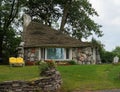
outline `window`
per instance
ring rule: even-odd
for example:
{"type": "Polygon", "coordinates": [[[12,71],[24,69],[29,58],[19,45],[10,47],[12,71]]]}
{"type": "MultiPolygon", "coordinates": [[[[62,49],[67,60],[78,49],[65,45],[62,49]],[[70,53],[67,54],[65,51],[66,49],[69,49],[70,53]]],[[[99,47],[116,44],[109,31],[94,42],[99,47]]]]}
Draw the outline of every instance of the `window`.
{"type": "Polygon", "coordinates": [[[47,59],[64,59],[64,49],[62,48],[47,48],[47,59]]]}
{"type": "Polygon", "coordinates": [[[41,48],[41,59],[45,59],[45,48],[41,48]]]}
{"type": "Polygon", "coordinates": [[[69,59],[69,48],[66,48],[66,59],[69,59]]]}

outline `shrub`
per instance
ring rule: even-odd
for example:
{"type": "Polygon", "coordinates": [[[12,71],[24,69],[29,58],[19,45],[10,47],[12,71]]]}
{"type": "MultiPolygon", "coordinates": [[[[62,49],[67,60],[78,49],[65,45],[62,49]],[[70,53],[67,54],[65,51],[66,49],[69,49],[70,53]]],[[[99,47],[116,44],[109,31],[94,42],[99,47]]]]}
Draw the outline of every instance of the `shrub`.
{"type": "Polygon", "coordinates": [[[43,72],[51,69],[56,68],[56,66],[55,61],[51,60],[47,60],[45,61],[41,61],[39,67],[40,65],[40,72],[43,72]]]}
{"type": "Polygon", "coordinates": [[[24,63],[26,64],[24,65],[35,65],[35,62],[28,61],[24,63]]]}
{"type": "Polygon", "coordinates": [[[55,61],[51,60],[47,60],[45,61],[48,66],[48,68],[55,68],[56,66],[55,61]]]}
{"type": "Polygon", "coordinates": [[[101,59],[102,63],[112,63],[113,61],[113,59],[115,55],[113,52],[112,52],[105,51],[101,53],[101,59]]]}
{"type": "Polygon", "coordinates": [[[35,65],[39,65],[40,63],[40,61],[36,61],[35,64],[35,65]]]}
{"type": "Polygon", "coordinates": [[[70,65],[76,65],[77,63],[73,60],[72,60],[68,62],[70,65]]]}

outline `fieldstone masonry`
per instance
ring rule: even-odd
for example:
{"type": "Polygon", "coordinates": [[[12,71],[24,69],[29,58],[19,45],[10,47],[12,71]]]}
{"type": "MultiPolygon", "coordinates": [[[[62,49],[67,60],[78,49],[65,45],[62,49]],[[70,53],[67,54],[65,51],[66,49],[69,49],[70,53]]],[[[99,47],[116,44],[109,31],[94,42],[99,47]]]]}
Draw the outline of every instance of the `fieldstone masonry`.
{"type": "Polygon", "coordinates": [[[46,71],[42,74],[44,77],[37,80],[31,82],[27,81],[8,81],[0,83],[0,92],[59,92],[60,86],[61,88],[62,81],[60,73],[55,69],[51,69],[47,71],[46,71]]]}
{"type": "Polygon", "coordinates": [[[43,91],[48,92],[58,92],[60,88],[62,83],[62,79],[59,71],[58,71],[54,68],[49,68],[51,69],[47,69],[47,70],[40,73],[41,77],[42,75],[43,77],[40,81],[40,83],[38,80],[38,83],[36,82],[42,89],[43,91]]]}
{"type": "Polygon", "coordinates": [[[39,88],[40,87],[36,86],[36,84],[33,84],[29,82],[23,81],[8,81],[6,82],[0,83],[0,92],[38,92],[39,88]]]}

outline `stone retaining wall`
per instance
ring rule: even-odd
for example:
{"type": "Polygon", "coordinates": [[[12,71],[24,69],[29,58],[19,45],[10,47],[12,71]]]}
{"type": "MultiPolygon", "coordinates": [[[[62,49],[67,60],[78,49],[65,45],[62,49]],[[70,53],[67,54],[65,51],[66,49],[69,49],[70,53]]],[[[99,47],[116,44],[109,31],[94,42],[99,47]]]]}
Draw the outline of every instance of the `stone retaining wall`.
{"type": "Polygon", "coordinates": [[[0,84],[0,92],[37,92],[39,90],[37,85],[36,87],[36,84],[33,84],[29,82],[23,81],[9,81],[1,83],[0,84]]]}
{"type": "Polygon", "coordinates": [[[8,81],[0,83],[0,92],[58,92],[61,86],[62,82],[61,76],[59,72],[60,71],[57,71],[54,69],[51,70],[46,72],[46,75],[50,75],[51,76],[44,77],[37,80],[31,82],[27,81],[17,81],[19,80],[15,81],[8,81]]]}

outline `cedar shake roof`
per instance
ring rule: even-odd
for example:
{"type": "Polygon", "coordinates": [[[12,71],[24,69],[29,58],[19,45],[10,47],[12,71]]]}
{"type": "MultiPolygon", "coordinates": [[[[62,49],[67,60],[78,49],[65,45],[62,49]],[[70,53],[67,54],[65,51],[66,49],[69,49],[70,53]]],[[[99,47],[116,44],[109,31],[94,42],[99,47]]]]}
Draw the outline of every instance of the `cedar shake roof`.
{"type": "Polygon", "coordinates": [[[80,41],[76,39],[66,35],[58,31],[53,29],[48,26],[35,22],[30,22],[30,23],[25,29],[24,27],[24,32],[23,37],[24,35],[24,40],[25,44],[24,47],[80,47],[91,46],[91,43],[85,42],[80,42],[80,41]]]}

